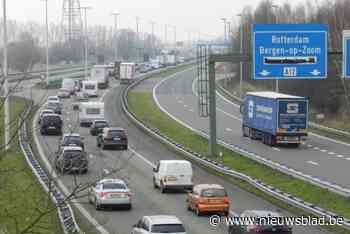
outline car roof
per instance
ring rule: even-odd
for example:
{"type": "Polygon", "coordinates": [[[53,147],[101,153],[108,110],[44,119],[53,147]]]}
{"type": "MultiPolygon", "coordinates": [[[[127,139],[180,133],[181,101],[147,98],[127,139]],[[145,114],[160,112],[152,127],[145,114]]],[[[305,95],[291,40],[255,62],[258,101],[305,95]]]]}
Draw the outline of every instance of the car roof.
{"type": "Polygon", "coordinates": [[[221,185],[217,184],[198,184],[194,186],[197,189],[203,190],[204,189],[223,189],[225,188],[221,185]]]}
{"type": "Polygon", "coordinates": [[[158,162],[163,163],[169,164],[174,163],[186,163],[191,164],[189,161],[185,160],[161,160],[158,162]]]}
{"type": "Polygon", "coordinates": [[[47,104],[51,103],[55,103],[56,104],[60,103],[60,101],[56,100],[49,100],[48,99],[47,104]]]}
{"type": "Polygon", "coordinates": [[[107,122],[107,120],[103,119],[96,119],[98,120],[93,120],[93,123],[100,122],[107,122]]]}
{"type": "Polygon", "coordinates": [[[62,150],[64,151],[68,150],[75,151],[82,151],[82,147],[78,146],[63,146],[62,150]]]}
{"type": "Polygon", "coordinates": [[[100,179],[99,183],[115,183],[122,184],[126,184],[123,180],[119,179],[111,178],[106,178],[101,180],[100,179]]]}
{"type": "Polygon", "coordinates": [[[53,116],[57,117],[56,116],[61,118],[61,116],[57,114],[53,113],[47,113],[42,116],[44,117],[48,117],[53,116]]]}
{"type": "Polygon", "coordinates": [[[60,98],[56,95],[51,95],[53,96],[48,96],[48,100],[50,98],[54,98],[58,99],[60,98]]]}
{"type": "Polygon", "coordinates": [[[143,216],[150,221],[151,225],[162,224],[182,224],[182,223],[176,216],[164,215],[156,215],[152,216],[143,216]]]}
{"type": "Polygon", "coordinates": [[[106,129],[113,131],[123,131],[126,129],[119,127],[109,127],[106,129]]]}
{"type": "Polygon", "coordinates": [[[80,137],[80,134],[78,133],[67,133],[63,135],[63,137],[72,136],[76,137],[80,137]]]}
{"type": "Polygon", "coordinates": [[[269,217],[267,216],[275,217],[279,217],[283,216],[279,213],[275,211],[265,210],[247,210],[242,213],[246,213],[246,212],[253,215],[255,217],[269,217]]]}
{"type": "Polygon", "coordinates": [[[53,113],[55,112],[51,109],[43,109],[39,112],[43,113],[44,112],[48,112],[53,113]]]}

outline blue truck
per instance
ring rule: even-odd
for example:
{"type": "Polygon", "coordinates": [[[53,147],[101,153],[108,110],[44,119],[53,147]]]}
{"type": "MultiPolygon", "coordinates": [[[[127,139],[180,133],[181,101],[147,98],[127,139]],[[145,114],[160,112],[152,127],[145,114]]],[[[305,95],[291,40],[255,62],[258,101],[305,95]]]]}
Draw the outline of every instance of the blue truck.
{"type": "Polygon", "coordinates": [[[308,123],[308,99],[303,97],[295,96],[273,92],[248,92],[245,97],[244,102],[241,106],[241,113],[243,116],[242,128],[243,136],[256,140],[261,140],[265,144],[272,146],[279,144],[291,144],[298,147],[302,141],[306,140],[308,123]]]}

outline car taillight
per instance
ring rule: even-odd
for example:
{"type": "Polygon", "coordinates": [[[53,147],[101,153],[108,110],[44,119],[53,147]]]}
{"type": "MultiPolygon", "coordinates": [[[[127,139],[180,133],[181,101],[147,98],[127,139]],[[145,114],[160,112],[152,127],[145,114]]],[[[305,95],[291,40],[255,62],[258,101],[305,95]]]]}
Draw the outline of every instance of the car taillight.
{"type": "Polygon", "coordinates": [[[198,203],[201,204],[206,203],[206,200],[203,198],[198,198],[198,203]]]}
{"type": "Polygon", "coordinates": [[[131,198],[133,195],[131,192],[126,193],[127,196],[131,198]]]}
{"type": "Polygon", "coordinates": [[[230,201],[229,197],[224,197],[224,202],[229,204],[230,202],[230,201]]]}
{"type": "Polygon", "coordinates": [[[100,195],[101,198],[103,198],[107,197],[108,193],[106,192],[101,192],[100,195]]]}

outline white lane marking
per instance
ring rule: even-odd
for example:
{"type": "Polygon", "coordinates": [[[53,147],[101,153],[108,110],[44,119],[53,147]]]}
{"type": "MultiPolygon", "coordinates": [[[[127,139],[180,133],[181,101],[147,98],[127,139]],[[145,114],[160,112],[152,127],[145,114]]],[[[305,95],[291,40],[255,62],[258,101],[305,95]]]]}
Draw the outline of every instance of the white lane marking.
{"type": "Polygon", "coordinates": [[[346,158],[346,160],[350,161],[350,158],[346,158]]]}
{"type": "Polygon", "coordinates": [[[70,128],[73,126],[70,124],[67,126],[70,128]]]}
{"type": "Polygon", "coordinates": [[[339,154],[336,156],[339,158],[344,158],[344,156],[339,154]]]}
{"type": "Polygon", "coordinates": [[[234,131],[230,128],[226,128],[225,130],[229,132],[230,132],[234,131]]]}
{"type": "Polygon", "coordinates": [[[312,161],[307,161],[307,163],[318,166],[320,165],[316,162],[312,161]]]}
{"type": "Polygon", "coordinates": [[[273,147],[272,148],[272,149],[277,151],[281,151],[279,148],[273,147]]]}
{"type": "Polygon", "coordinates": [[[132,148],[130,147],[129,146],[129,150],[142,160],[151,167],[154,168],[155,166],[155,164],[154,164],[146,158],[132,148]]]}
{"type": "Polygon", "coordinates": [[[183,103],[183,101],[181,100],[179,100],[178,103],[183,103]]]}
{"type": "Polygon", "coordinates": [[[187,106],[189,105],[184,105],[185,108],[189,107],[187,106]]]}
{"type": "Polygon", "coordinates": [[[314,146],[310,144],[308,144],[308,145],[306,146],[310,148],[314,146]]]}
{"type": "Polygon", "coordinates": [[[70,119],[68,118],[65,120],[70,121],[70,119]]]}
{"type": "Polygon", "coordinates": [[[312,148],[315,150],[319,150],[319,148],[317,147],[312,148]]]}
{"type": "Polygon", "coordinates": [[[89,158],[92,159],[94,156],[91,154],[89,154],[89,158]]]}
{"type": "MultiPolygon", "coordinates": [[[[45,155],[44,151],[41,144],[40,143],[38,135],[35,129],[37,129],[37,124],[39,115],[39,111],[38,111],[33,119],[33,121],[32,126],[33,126],[32,130],[34,133],[34,140],[39,153],[39,155],[45,166],[50,173],[51,176],[56,180],[58,185],[64,194],[67,196],[71,194],[68,189],[63,183],[61,179],[59,178],[45,155]]],[[[75,206],[86,219],[97,229],[99,233],[104,234],[110,234],[89,212],[77,199],[71,199],[71,204],[75,206]]]]}
{"type": "Polygon", "coordinates": [[[193,109],[189,109],[190,112],[194,112],[194,110],[193,109]]]}
{"type": "Polygon", "coordinates": [[[324,149],[323,149],[319,150],[324,153],[328,151],[324,149]]]}
{"type": "Polygon", "coordinates": [[[336,153],[332,152],[328,152],[329,155],[334,155],[336,153]]]}
{"type": "Polygon", "coordinates": [[[235,119],[239,121],[242,121],[242,119],[231,114],[226,112],[226,111],[223,110],[219,108],[217,108],[217,110],[230,117],[235,119]]]}

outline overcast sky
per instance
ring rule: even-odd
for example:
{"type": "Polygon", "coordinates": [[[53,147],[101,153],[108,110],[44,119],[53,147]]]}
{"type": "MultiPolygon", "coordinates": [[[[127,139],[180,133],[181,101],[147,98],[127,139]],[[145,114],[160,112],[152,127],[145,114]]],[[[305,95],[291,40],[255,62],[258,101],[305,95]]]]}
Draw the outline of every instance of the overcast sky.
{"type": "MultiPolygon", "coordinates": [[[[220,18],[225,17],[236,20],[239,18],[234,16],[242,11],[243,7],[249,5],[254,7],[258,4],[260,0],[215,0],[213,1],[201,0],[122,0],[80,0],[81,6],[89,6],[93,8],[88,12],[88,18],[89,24],[99,24],[113,26],[113,18],[110,14],[114,11],[120,13],[120,23],[119,27],[124,27],[136,28],[136,16],[140,16],[141,31],[151,31],[150,20],[156,22],[155,30],[156,34],[164,36],[164,32],[165,24],[172,25],[176,25],[179,40],[188,39],[188,31],[192,31],[192,38],[200,31],[202,34],[218,36],[223,34],[223,24],[220,18]]],[[[44,0],[7,0],[7,14],[9,19],[14,19],[22,22],[29,21],[44,22],[44,0]]],[[[62,10],[63,0],[48,0],[49,14],[49,21],[59,23],[62,18],[62,10]]],[[[168,27],[168,36],[170,39],[173,34],[173,27],[168,27]]],[[[281,4],[287,0],[275,0],[274,3],[281,4]]],[[[293,3],[302,1],[300,0],[294,1],[293,3]]]]}

